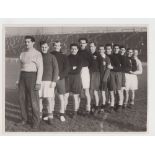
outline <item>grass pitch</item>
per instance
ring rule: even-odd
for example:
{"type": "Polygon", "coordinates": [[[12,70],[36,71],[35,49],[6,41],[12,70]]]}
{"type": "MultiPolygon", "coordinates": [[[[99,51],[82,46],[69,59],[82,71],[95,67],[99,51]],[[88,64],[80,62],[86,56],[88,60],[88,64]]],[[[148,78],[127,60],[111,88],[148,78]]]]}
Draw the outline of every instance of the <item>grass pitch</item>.
{"type": "MultiPolygon", "coordinates": [[[[139,76],[138,75],[139,83],[139,90],[136,91],[136,94],[135,105],[133,109],[126,109],[125,111],[119,112],[115,112],[111,114],[107,113],[101,114],[96,117],[92,116],[91,117],[77,116],[77,117],[73,119],[68,116],[66,118],[66,122],[62,123],[58,118],[54,118],[53,120],[53,124],[49,126],[46,122],[42,121],[40,127],[40,129],[34,131],[41,132],[142,132],[147,131],[147,67],[146,63],[144,64],[143,65],[143,74],[139,76]]],[[[30,126],[16,126],[15,123],[19,121],[21,119],[20,114],[20,108],[18,102],[18,93],[16,88],[15,87],[15,83],[18,73],[19,68],[18,64],[14,61],[6,61],[5,90],[5,131],[8,132],[33,132],[34,130],[32,130],[30,126]]],[[[67,109],[71,109],[73,105],[72,99],[70,99],[70,102],[67,109]]],[[[83,108],[85,105],[85,100],[83,99],[81,104],[83,108]]],[[[56,110],[57,110],[59,106],[59,102],[56,102],[56,110]]]]}

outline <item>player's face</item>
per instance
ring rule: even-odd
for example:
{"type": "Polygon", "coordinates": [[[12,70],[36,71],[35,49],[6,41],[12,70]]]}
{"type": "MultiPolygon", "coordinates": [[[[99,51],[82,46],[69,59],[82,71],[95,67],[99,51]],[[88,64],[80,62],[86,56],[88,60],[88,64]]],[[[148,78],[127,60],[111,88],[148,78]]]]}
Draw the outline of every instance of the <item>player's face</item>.
{"type": "Polygon", "coordinates": [[[86,40],[80,40],[80,44],[79,42],[81,49],[85,50],[83,49],[85,49],[87,45],[86,40]]]}
{"type": "Polygon", "coordinates": [[[120,54],[123,55],[125,54],[126,50],[125,48],[121,48],[120,50],[120,54]]]}
{"type": "Polygon", "coordinates": [[[72,46],[71,49],[71,54],[76,55],[78,51],[78,50],[77,46],[72,46]]]}
{"type": "Polygon", "coordinates": [[[90,50],[92,54],[93,53],[96,51],[96,47],[93,42],[92,44],[91,42],[90,46],[90,50]]]}
{"type": "Polygon", "coordinates": [[[133,50],[128,50],[127,52],[127,56],[130,57],[134,56],[133,55],[133,50]]]}
{"type": "Polygon", "coordinates": [[[105,50],[104,47],[99,47],[99,53],[101,54],[105,54],[105,50]]]}
{"type": "Polygon", "coordinates": [[[32,39],[25,39],[25,44],[27,49],[29,49],[33,48],[34,44],[35,43],[30,40],[32,39]]]}
{"type": "Polygon", "coordinates": [[[120,50],[119,47],[120,46],[115,46],[114,49],[114,53],[117,54],[118,54],[120,50]]]}
{"type": "Polygon", "coordinates": [[[138,55],[138,50],[134,50],[133,54],[136,58],[138,55]]]}
{"type": "Polygon", "coordinates": [[[58,52],[60,52],[61,47],[61,43],[59,42],[55,43],[54,44],[54,50],[58,52]]]}
{"type": "Polygon", "coordinates": [[[47,43],[46,44],[42,44],[41,47],[42,54],[43,53],[47,53],[49,49],[49,47],[47,43]]]}
{"type": "Polygon", "coordinates": [[[111,46],[107,46],[106,49],[106,53],[107,55],[111,55],[112,53],[112,47],[111,46]]]}

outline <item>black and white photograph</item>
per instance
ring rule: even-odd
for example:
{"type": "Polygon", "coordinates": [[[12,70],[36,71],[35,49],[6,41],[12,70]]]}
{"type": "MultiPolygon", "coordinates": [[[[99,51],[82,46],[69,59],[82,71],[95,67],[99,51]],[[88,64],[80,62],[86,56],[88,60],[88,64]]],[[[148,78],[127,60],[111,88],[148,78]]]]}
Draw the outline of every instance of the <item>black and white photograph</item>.
{"type": "Polygon", "coordinates": [[[148,131],[147,120],[148,113],[147,92],[147,70],[148,36],[148,25],[131,25],[121,25],[117,26],[109,25],[102,25],[89,26],[75,25],[71,26],[61,25],[42,26],[36,25],[26,26],[18,24],[11,26],[6,24],[3,28],[5,55],[5,110],[5,133],[17,132],[70,133],[110,133],[117,132],[130,133],[128,132],[137,133],[141,132],[145,133],[148,131]]]}

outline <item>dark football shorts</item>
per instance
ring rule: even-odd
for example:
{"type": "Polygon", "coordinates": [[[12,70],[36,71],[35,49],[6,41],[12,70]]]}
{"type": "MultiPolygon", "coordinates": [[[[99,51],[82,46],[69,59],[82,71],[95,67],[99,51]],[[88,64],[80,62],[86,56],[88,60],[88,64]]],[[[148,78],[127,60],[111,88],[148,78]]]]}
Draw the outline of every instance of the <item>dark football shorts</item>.
{"type": "Polygon", "coordinates": [[[61,94],[65,94],[66,93],[65,84],[65,79],[60,79],[62,80],[58,80],[56,83],[56,88],[58,93],[61,94]]]}
{"type": "Polygon", "coordinates": [[[69,93],[69,77],[67,77],[69,76],[65,77],[65,93],[69,93]]]}
{"type": "Polygon", "coordinates": [[[111,71],[108,79],[107,86],[109,91],[121,90],[122,84],[122,73],[121,72],[117,72],[111,71]]]}
{"type": "Polygon", "coordinates": [[[101,72],[100,86],[100,90],[103,91],[107,91],[107,85],[110,74],[110,70],[106,70],[101,72]]]}
{"type": "Polygon", "coordinates": [[[123,71],[122,73],[122,87],[125,87],[125,81],[126,83],[125,74],[123,71]]]}
{"type": "Polygon", "coordinates": [[[82,85],[81,78],[80,74],[71,75],[71,74],[67,77],[69,77],[69,92],[71,92],[75,94],[80,94],[82,89],[82,85]]]}
{"type": "Polygon", "coordinates": [[[94,72],[90,73],[90,88],[91,90],[95,90],[98,91],[100,86],[100,72],[94,72]]]}

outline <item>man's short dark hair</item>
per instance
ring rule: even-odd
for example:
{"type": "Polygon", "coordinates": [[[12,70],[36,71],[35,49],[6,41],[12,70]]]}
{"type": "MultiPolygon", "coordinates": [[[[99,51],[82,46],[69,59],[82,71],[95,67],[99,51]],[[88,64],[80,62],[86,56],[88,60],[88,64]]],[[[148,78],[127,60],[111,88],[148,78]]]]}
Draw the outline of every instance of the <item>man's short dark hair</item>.
{"type": "Polygon", "coordinates": [[[114,44],[113,47],[117,47],[116,46],[120,48],[120,45],[118,44],[114,44]]]}
{"type": "Polygon", "coordinates": [[[41,41],[40,42],[40,46],[44,45],[45,44],[49,45],[48,44],[48,42],[44,40],[43,40],[41,41]]]}
{"type": "Polygon", "coordinates": [[[121,44],[120,49],[122,48],[126,48],[125,49],[127,48],[123,45],[122,46],[121,44]]]}
{"type": "Polygon", "coordinates": [[[60,44],[62,43],[58,40],[57,40],[53,42],[53,47],[55,44],[56,43],[60,43],[60,44]]]}
{"type": "Polygon", "coordinates": [[[112,49],[112,44],[109,43],[104,46],[106,47],[111,47],[112,49]]]}
{"type": "Polygon", "coordinates": [[[96,43],[92,41],[88,44],[94,44],[96,47],[96,43]]]}
{"type": "Polygon", "coordinates": [[[76,46],[79,50],[79,47],[77,43],[73,43],[71,44],[70,45],[70,49],[72,46],[76,46]]]}
{"type": "Polygon", "coordinates": [[[32,42],[35,42],[35,38],[32,36],[28,35],[26,36],[25,37],[25,41],[27,39],[31,39],[32,42]]]}
{"type": "Polygon", "coordinates": [[[80,40],[85,40],[86,42],[87,43],[88,43],[88,39],[83,37],[81,38],[79,38],[78,42],[82,41],[80,40]]]}

